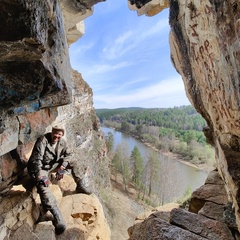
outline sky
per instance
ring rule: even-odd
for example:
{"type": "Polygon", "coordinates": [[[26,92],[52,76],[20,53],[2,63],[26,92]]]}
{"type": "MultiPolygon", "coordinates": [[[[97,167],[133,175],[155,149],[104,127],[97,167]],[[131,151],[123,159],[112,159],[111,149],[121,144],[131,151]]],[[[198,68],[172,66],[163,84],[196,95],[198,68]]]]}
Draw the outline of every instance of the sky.
{"type": "Polygon", "coordinates": [[[169,35],[170,29],[168,21],[168,9],[165,10],[152,17],[148,17],[144,15],[138,16],[136,11],[131,11],[128,7],[128,0],[108,0],[105,2],[101,2],[95,5],[93,14],[84,20],[85,28],[85,34],[76,42],[71,45],[69,51],[72,68],[81,73],[83,78],[93,90],[93,100],[95,109],[106,108],[110,109],[126,107],[161,108],[166,108],[186,105],[190,105],[185,92],[182,78],[176,71],[171,62],[170,57],[169,35]]]}

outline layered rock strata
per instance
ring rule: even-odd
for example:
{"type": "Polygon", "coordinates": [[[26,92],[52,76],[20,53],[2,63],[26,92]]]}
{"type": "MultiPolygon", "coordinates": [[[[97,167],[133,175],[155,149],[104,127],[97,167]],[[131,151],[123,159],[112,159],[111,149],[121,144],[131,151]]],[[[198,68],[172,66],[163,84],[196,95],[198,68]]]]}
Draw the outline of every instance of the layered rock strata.
{"type": "Polygon", "coordinates": [[[40,207],[40,200],[35,188],[32,192],[26,191],[23,187],[19,186],[12,188],[7,197],[4,198],[1,202],[1,206],[0,213],[1,217],[0,232],[0,239],[31,239],[38,240],[42,239],[46,240],[65,239],[79,239],[83,240],[92,239],[110,240],[110,230],[103,212],[102,206],[97,197],[93,195],[91,196],[82,194],[64,195],[65,192],[73,191],[74,183],[71,177],[66,175],[62,181],[58,185],[54,184],[49,186],[56,197],[65,222],[66,222],[67,228],[64,233],[58,236],[55,236],[55,230],[51,221],[51,217],[45,221],[35,224],[36,221],[39,215],[40,207]]]}
{"type": "MultiPolygon", "coordinates": [[[[78,24],[80,17],[73,19],[77,11],[80,16],[92,11],[92,7],[97,1],[88,2],[62,1],[61,5],[57,0],[39,1],[5,0],[0,2],[0,17],[1,21],[0,32],[0,81],[1,85],[0,94],[0,204],[1,211],[0,232],[0,239],[55,239],[54,229],[51,222],[34,224],[39,213],[39,200],[35,191],[30,188],[29,178],[25,168],[36,138],[51,130],[52,125],[58,124],[66,128],[66,138],[73,151],[73,158],[80,162],[83,175],[87,166],[90,170],[90,181],[94,192],[98,195],[98,186],[109,186],[108,162],[105,157],[105,146],[98,119],[93,107],[92,90],[84,81],[79,73],[71,70],[68,52],[68,47],[71,42],[78,39],[79,35],[72,37],[84,24],[78,24]]],[[[67,223],[68,228],[65,234],[65,239],[110,239],[110,233],[101,207],[96,197],[72,194],[63,198],[62,189],[53,184],[52,188],[56,196],[67,223]],[[70,201],[72,203],[65,212],[70,201]],[[79,209],[80,205],[85,209],[79,209]]],[[[69,182],[68,187],[75,185],[69,182]]]]}
{"type": "MultiPolygon", "coordinates": [[[[12,128],[19,126],[18,132],[10,131],[5,136],[5,141],[17,144],[13,145],[6,144],[5,148],[1,145],[5,151],[10,150],[0,157],[1,163],[0,194],[0,205],[1,209],[5,209],[5,201],[16,202],[19,197],[26,196],[21,203],[24,205],[26,201],[31,202],[29,209],[24,209],[24,217],[20,217],[21,221],[18,220],[22,213],[18,212],[23,207],[14,205],[14,212],[6,213],[4,220],[0,224],[0,228],[5,229],[1,232],[2,240],[5,237],[12,239],[21,232],[27,232],[31,239],[36,235],[41,237],[45,230],[55,239],[54,229],[50,221],[46,226],[42,222],[39,227],[34,225],[34,221],[38,217],[32,218],[26,226],[26,221],[36,210],[35,200],[31,198],[31,188],[29,188],[29,179],[26,170],[26,163],[28,160],[36,138],[43,133],[51,130],[51,126],[57,123],[65,127],[66,131],[66,138],[69,144],[73,149],[73,158],[80,162],[83,175],[87,166],[90,170],[89,180],[94,192],[98,195],[98,186],[109,186],[109,164],[105,154],[105,146],[99,123],[92,105],[92,92],[88,85],[82,80],[81,76],[77,71],[72,72],[73,91],[72,96],[72,103],[66,106],[44,109],[37,112],[16,116],[16,125],[12,125],[12,128]],[[15,193],[15,188],[22,185],[29,190],[19,194],[15,193]],[[16,223],[10,227],[7,224],[8,221],[16,223]],[[16,147],[12,151],[11,147],[16,147]],[[37,227],[37,234],[35,227],[37,227]]],[[[81,225],[77,217],[70,217],[73,216],[69,213],[64,213],[66,218],[70,218],[68,224],[75,230],[67,231],[67,236],[75,236],[75,239],[91,239],[91,232],[100,232],[107,227],[106,222],[102,223],[90,224],[89,229],[84,227],[81,231],[81,225]],[[102,228],[100,231],[97,227],[102,228]]],[[[58,201],[64,212],[71,199],[87,206],[94,200],[91,196],[75,196],[74,192],[69,196],[58,201]],[[86,203],[81,202],[87,197],[86,203]]],[[[69,176],[72,180],[65,188],[74,187],[73,179],[69,176]]],[[[109,239],[109,237],[102,237],[97,235],[92,238],[103,239],[109,239]]],[[[102,211],[99,210],[101,218],[106,220],[102,211]]],[[[61,191],[58,190],[56,195],[61,195],[61,191]]],[[[62,192],[67,191],[62,186],[62,192]]],[[[69,211],[75,211],[71,209],[72,205],[71,203],[69,211]]],[[[53,189],[57,188],[53,186],[53,189]]],[[[38,239],[44,239],[40,237],[38,239]]]]}
{"type": "Polygon", "coordinates": [[[159,239],[163,240],[172,239],[195,239],[224,240],[226,239],[231,240],[238,239],[239,235],[235,219],[234,211],[231,203],[228,202],[227,197],[227,193],[225,190],[223,182],[217,171],[211,171],[204,185],[195,191],[193,193],[190,200],[189,209],[187,210],[173,204],[164,206],[157,208],[155,212],[151,214],[145,214],[144,217],[138,217],[135,222],[135,225],[129,228],[128,232],[131,240],[159,239]]]}
{"type": "Polygon", "coordinates": [[[225,183],[229,199],[234,204],[238,226],[240,226],[239,203],[239,185],[240,181],[239,177],[240,173],[239,162],[240,151],[239,110],[239,103],[240,99],[239,90],[240,63],[239,61],[240,49],[239,40],[240,6],[239,2],[234,0],[228,1],[216,1],[212,0],[198,1],[176,1],[170,0],[170,18],[171,32],[170,39],[172,59],[177,70],[182,76],[187,94],[190,101],[197,110],[205,119],[209,127],[206,131],[206,135],[209,141],[215,148],[217,166],[220,174],[225,183]]]}
{"type": "MultiPolygon", "coordinates": [[[[66,127],[68,140],[74,147],[75,156],[82,161],[83,168],[87,165],[91,166],[96,182],[108,183],[106,176],[108,163],[104,161],[104,149],[98,121],[92,105],[92,96],[91,89],[84,83],[76,72],[71,72],[68,53],[68,45],[80,37],[83,32],[83,24],[79,23],[83,18],[92,14],[93,5],[101,1],[69,0],[50,0],[44,1],[2,0],[0,4],[0,51],[0,171],[0,195],[6,197],[13,185],[22,183],[25,175],[25,165],[31,151],[33,144],[37,137],[50,130],[51,125],[58,123],[66,127]],[[72,82],[75,77],[76,83],[72,82]]],[[[169,5],[171,31],[170,35],[171,55],[174,66],[182,76],[187,94],[189,99],[198,112],[204,117],[208,124],[208,128],[205,132],[207,139],[216,149],[217,168],[224,182],[228,196],[228,200],[235,211],[236,223],[240,229],[239,200],[240,196],[239,181],[240,132],[239,127],[239,63],[239,53],[240,3],[235,0],[226,1],[210,0],[187,0],[183,1],[177,0],[164,1],[160,0],[130,0],[129,4],[130,8],[138,11],[139,15],[145,14],[151,17],[169,5]]],[[[208,212],[209,207],[205,206],[204,213],[208,212]]],[[[21,229],[28,232],[28,226],[21,229]]],[[[215,211],[221,211],[220,207],[215,211]]]]}
{"type": "MultiPolygon", "coordinates": [[[[239,126],[239,78],[240,64],[239,60],[240,48],[239,42],[240,6],[239,1],[233,0],[227,1],[207,0],[201,1],[193,0],[170,0],[168,2],[170,11],[169,18],[171,29],[170,35],[171,57],[173,63],[176,69],[181,75],[183,79],[187,95],[192,104],[196,109],[207,121],[208,127],[205,132],[208,142],[215,146],[217,166],[220,174],[225,183],[228,194],[229,201],[233,202],[235,210],[238,226],[240,226],[239,204],[240,192],[239,187],[240,183],[239,176],[240,137],[239,126]]],[[[144,14],[148,15],[147,7],[156,1],[129,1],[131,8],[137,10],[139,15],[144,14]]]]}
{"type": "Polygon", "coordinates": [[[79,19],[70,22],[69,18],[73,19],[76,12],[83,16],[88,10],[92,12],[92,7],[99,1],[61,1],[51,0],[42,2],[17,0],[9,1],[0,1],[1,12],[0,17],[2,23],[0,27],[0,46],[2,50],[0,56],[0,79],[1,83],[0,96],[0,170],[0,195],[6,193],[13,185],[21,182],[26,173],[25,167],[34,143],[39,136],[51,130],[51,125],[58,124],[66,128],[66,138],[74,150],[74,157],[82,162],[83,169],[88,165],[92,170],[92,175],[98,178],[98,182],[104,181],[104,184],[109,184],[108,169],[108,163],[104,164],[105,147],[99,123],[93,107],[92,90],[83,80],[80,74],[71,70],[68,53],[68,45],[71,41],[66,34],[78,23],[79,19]],[[63,20],[63,15],[68,17],[63,20]],[[103,171],[97,171],[101,167],[103,171]]]}
{"type": "Polygon", "coordinates": [[[28,1],[15,0],[11,1],[0,1],[1,12],[0,17],[1,21],[0,32],[0,72],[1,76],[0,81],[1,85],[0,96],[0,106],[1,116],[13,114],[20,114],[28,112],[34,112],[46,107],[49,105],[48,96],[52,96],[56,106],[70,103],[71,81],[69,72],[70,66],[67,42],[63,26],[61,11],[58,1],[28,1]]]}
{"type": "Polygon", "coordinates": [[[169,7],[169,1],[167,0],[128,0],[128,5],[131,10],[136,10],[138,15],[140,16],[144,14],[147,16],[153,16],[157,14],[167,7],[169,7]]]}

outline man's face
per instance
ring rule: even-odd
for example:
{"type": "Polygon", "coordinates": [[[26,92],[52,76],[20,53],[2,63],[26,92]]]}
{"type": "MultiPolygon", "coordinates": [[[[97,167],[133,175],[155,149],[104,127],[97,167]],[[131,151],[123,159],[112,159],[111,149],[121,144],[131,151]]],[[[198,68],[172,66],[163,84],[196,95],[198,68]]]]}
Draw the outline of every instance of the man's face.
{"type": "Polygon", "coordinates": [[[62,137],[63,136],[63,132],[62,131],[54,130],[55,131],[52,131],[51,135],[52,139],[52,142],[53,144],[58,142],[62,137]]]}

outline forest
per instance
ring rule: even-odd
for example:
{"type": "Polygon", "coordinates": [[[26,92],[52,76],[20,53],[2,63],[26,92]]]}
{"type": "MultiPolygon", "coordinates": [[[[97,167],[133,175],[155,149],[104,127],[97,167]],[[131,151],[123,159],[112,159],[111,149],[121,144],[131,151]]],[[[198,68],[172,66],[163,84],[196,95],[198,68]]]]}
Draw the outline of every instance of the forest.
{"type": "Polygon", "coordinates": [[[205,127],[206,123],[204,119],[196,111],[192,106],[181,106],[183,107],[165,108],[166,109],[160,108],[129,108],[107,109],[97,109],[96,112],[101,122],[105,120],[109,120],[117,122],[126,122],[135,125],[139,125],[156,126],[160,127],[173,129],[178,130],[191,130],[202,131],[203,127],[205,127]]]}
{"type": "Polygon", "coordinates": [[[108,127],[111,127],[119,131],[122,131],[133,136],[163,152],[171,152],[179,155],[179,157],[194,164],[205,164],[212,165],[214,162],[214,151],[212,147],[206,143],[206,139],[202,129],[207,126],[206,122],[201,115],[197,113],[195,109],[191,106],[180,106],[182,107],[166,108],[129,108],[107,109],[97,109],[96,112],[102,124],[108,127]]]}

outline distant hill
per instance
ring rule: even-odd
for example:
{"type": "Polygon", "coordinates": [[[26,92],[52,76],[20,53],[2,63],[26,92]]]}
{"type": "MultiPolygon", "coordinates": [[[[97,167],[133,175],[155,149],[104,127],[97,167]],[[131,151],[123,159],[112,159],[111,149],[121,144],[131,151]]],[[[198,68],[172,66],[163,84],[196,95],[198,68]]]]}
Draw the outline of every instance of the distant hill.
{"type": "Polygon", "coordinates": [[[111,108],[100,108],[96,109],[95,108],[96,112],[112,111],[119,111],[117,110],[121,111],[136,110],[159,110],[174,109],[178,108],[180,109],[188,107],[187,108],[189,107],[194,108],[190,105],[183,105],[183,106],[168,108],[151,108],[135,107],[129,107],[115,108],[109,109],[111,108]]]}
{"type": "Polygon", "coordinates": [[[135,125],[140,125],[155,126],[174,129],[181,130],[195,130],[200,131],[206,126],[206,122],[201,115],[197,113],[195,109],[190,105],[188,106],[184,106],[169,108],[149,108],[131,107],[127,108],[105,109],[96,109],[96,113],[102,123],[105,119],[109,121],[126,122],[135,125]]]}
{"type": "Polygon", "coordinates": [[[146,109],[148,108],[134,107],[129,107],[127,108],[119,108],[109,109],[105,108],[101,109],[96,109],[97,114],[98,113],[112,111],[122,111],[135,110],[139,110],[146,109]]]}

